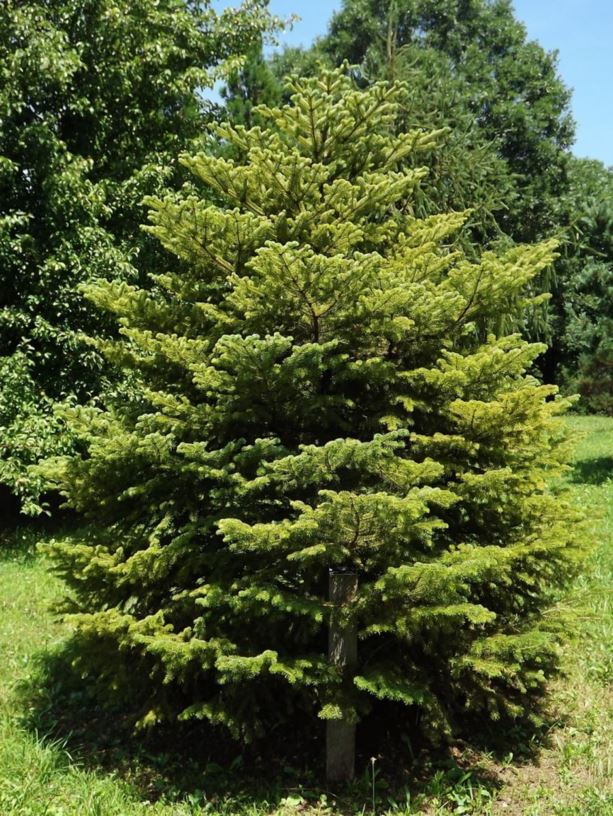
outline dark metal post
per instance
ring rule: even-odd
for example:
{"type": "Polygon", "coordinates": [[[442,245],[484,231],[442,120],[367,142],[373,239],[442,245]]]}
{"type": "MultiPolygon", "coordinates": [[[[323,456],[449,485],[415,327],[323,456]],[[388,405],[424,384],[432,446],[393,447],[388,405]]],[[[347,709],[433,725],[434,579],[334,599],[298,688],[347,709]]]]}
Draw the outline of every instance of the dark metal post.
{"type": "MultiPolygon", "coordinates": [[[[329,661],[346,676],[350,677],[357,664],[357,630],[354,623],[344,624],[339,619],[339,609],[352,602],[357,593],[358,581],[357,571],[352,567],[329,569],[329,598],[333,605],[330,622],[329,635],[329,661]]],[[[342,720],[327,720],[326,737],[326,772],[328,783],[347,783],[353,779],[355,768],[355,723],[342,720]]]]}

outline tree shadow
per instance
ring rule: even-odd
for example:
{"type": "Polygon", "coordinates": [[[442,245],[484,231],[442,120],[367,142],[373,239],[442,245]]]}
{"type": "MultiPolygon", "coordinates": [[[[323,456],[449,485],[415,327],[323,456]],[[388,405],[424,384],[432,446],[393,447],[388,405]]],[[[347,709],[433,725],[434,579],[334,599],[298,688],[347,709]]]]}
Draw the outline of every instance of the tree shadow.
{"type": "Polygon", "coordinates": [[[32,672],[17,688],[22,726],[50,742],[59,742],[75,764],[84,769],[111,773],[127,781],[139,796],[151,802],[188,800],[194,804],[230,800],[244,805],[268,803],[272,808],[291,792],[300,789],[302,796],[318,789],[322,769],[312,762],[316,747],[308,744],[300,751],[299,741],[285,745],[276,738],[264,752],[261,745],[248,746],[224,737],[220,730],[201,722],[174,723],[172,727],[159,727],[135,733],[134,723],[142,710],[125,702],[116,705],[102,698],[75,667],[73,651],[68,640],[63,646],[35,655],[32,672]]]}
{"type": "Polygon", "coordinates": [[[613,457],[598,457],[592,459],[580,460],[574,463],[573,471],[569,479],[575,483],[598,485],[602,484],[608,480],[613,478],[613,457]]]}
{"type": "Polygon", "coordinates": [[[39,540],[49,532],[49,525],[43,520],[27,520],[22,517],[0,527],[0,561],[12,561],[29,562],[35,560],[37,553],[37,547],[39,540]]]}
{"type": "Polygon", "coordinates": [[[41,515],[35,518],[26,516],[19,512],[19,505],[14,497],[0,485],[0,561],[13,560],[30,561],[37,557],[37,546],[40,541],[52,535],[66,535],[78,524],[78,519],[70,512],[57,510],[51,515],[41,515]]]}
{"type": "Polygon", "coordinates": [[[60,648],[37,655],[31,675],[18,687],[23,726],[49,740],[59,740],[75,764],[83,768],[111,773],[127,781],[139,796],[150,801],[189,801],[196,804],[223,803],[226,809],[261,808],[275,809],[289,796],[314,805],[324,793],[337,814],[354,813],[362,807],[370,807],[373,766],[376,773],[376,797],[382,809],[410,794],[411,802],[430,795],[456,797],[459,790],[481,790],[492,797],[501,785],[500,767],[506,757],[512,754],[514,764],[530,763],[548,744],[551,729],[562,724],[559,716],[541,714],[542,725],[535,727],[528,722],[485,728],[482,722],[467,723],[465,731],[471,737],[435,748],[420,737],[418,729],[403,732],[394,727],[394,703],[363,722],[359,728],[356,763],[357,779],[347,790],[329,791],[324,774],[325,727],[320,721],[314,729],[295,727],[288,733],[270,735],[254,745],[244,745],[224,737],[220,730],[199,722],[181,723],[135,734],[132,728],[138,712],[126,705],[110,705],[80,675],[76,669],[69,641],[60,648]]]}
{"type": "MultiPolygon", "coordinates": [[[[111,773],[127,781],[142,799],[175,801],[236,803],[236,809],[275,807],[288,795],[315,802],[323,792],[339,814],[370,806],[372,756],[375,760],[376,792],[383,811],[389,801],[400,801],[407,792],[413,802],[421,796],[451,796],[456,789],[479,787],[493,795],[502,783],[499,771],[512,753],[514,765],[530,763],[549,745],[551,730],[564,724],[560,713],[548,711],[546,698],[529,712],[533,720],[488,725],[480,719],[462,721],[461,738],[450,744],[434,747],[424,738],[417,709],[407,718],[405,707],[395,703],[382,703],[358,727],[357,780],[347,791],[328,791],[324,778],[325,726],[321,721],[297,724],[287,733],[271,733],[258,743],[243,746],[205,723],[190,721],[134,734],[133,724],[142,714],[141,701],[113,703],[76,669],[78,652],[70,638],[58,646],[33,656],[29,675],[17,689],[22,724],[30,731],[52,741],[58,740],[78,767],[111,773]]],[[[41,526],[29,523],[16,536],[14,554],[33,559],[37,539],[56,525],[43,521],[41,526]]]]}

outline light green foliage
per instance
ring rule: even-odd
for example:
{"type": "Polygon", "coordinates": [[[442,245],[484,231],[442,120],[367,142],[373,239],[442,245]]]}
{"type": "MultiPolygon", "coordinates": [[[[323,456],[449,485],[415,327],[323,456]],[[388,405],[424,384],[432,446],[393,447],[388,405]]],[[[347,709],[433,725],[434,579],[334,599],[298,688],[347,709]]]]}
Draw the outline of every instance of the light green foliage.
{"type": "MultiPolygon", "coordinates": [[[[74,394],[85,400],[98,392],[106,374],[101,355],[84,341],[82,334],[110,331],[110,323],[90,308],[78,285],[91,278],[138,279],[138,271],[156,252],[138,229],[143,217],[141,198],[175,181],[170,161],[200,133],[206,112],[200,90],[213,82],[212,72],[236,68],[236,61],[273,22],[258,0],[217,15],[208,2],[187,4],[180,0],[113,0],[7,0],[0,5],[0,356],[25,355],[40,404],[74,394]]],[[[47,410],[29,402],[19,409],[32,425],[45,424],[47,410]]],[[[17,493],[22,493],[4,466],[2,479],[17,493]]],[[[25,468],[32,457],[26,456],[14,477],[25,481],[25,468]]],[[[10,439],[2,439],[1,445],[14,445],[10,439]]]]}
{"type": "MultiPolygon", "coordinates": [[[[368,79],[360,75],[360,82],[398,78],[408,83],[410,94],[399,104],[397,128],[403,130],[418,128],[442,131],[437,143],[415,155],[405,155],[404,164],[408,167],[428,167],[428,175],[412,197],[411,206],[414,214],[421,217],[452,209],[472,209],[469,222],[473,235],[480,243],[500,238],[502,234],[498,222],[516,195],[505,161],[497,154],[496,143],[484,137],[467,98],[463,81],[459,79],[445,56],[432,50],[401,46],[392,71],[381,66],[367,70],[368,79]]],[[[242,74],[243,85],[229,84],[226,91],[228,115],[237,123],[245,124],[243,98],[248,91],[267,105],[279,104],[284,78],[288,75],[318,76],[323,64],[331,65],[334,61],[318,44],[307,51],[288,48],[272,55],[266,67],[255,68],[260,65],[261,55],[256,61],[253,69],[242,74]],[[276,84],[271,84],[271,77],[276,78],[276,84]]],[[[469,232],[463,248],[470,252],[472,245],[469,232]]]]}
{"type": "MultiPolygon", "coordinates": [[[[345,0],[330,21],[327,33],[307,50],[291,49],[271,59],[271,66],[279,78],[292,73],[318,75],[318,58],[334,66],[349,60],[363,83],[385,78],[407,81],[411,92],[400,114],[401,127],[450,128],[438,149],[419,157],[431,172],[412,204],[417,215],[470,207],[474,211],[466,235],[479,245],[492,241],[533,242],[556,234],[559,238],[576,215],[566,197],[570,187],[569,173],[574,167],[569,151],[575,129],[570,113],[570,92],[559,77],[556,52],[546,52],[538,43],[529,41],[524,26],[516,19],[510,0],[345,0]]],[[[545,382],[561,383],[564,378],[560,366],[564,337],[563,303],[569,283],[562,258],[530,283],[534,292],[554,290],[555,306],[533,309],[514,325],[506,315],[501,331],[519,330],[530,340],[547,342],[551,349],[535,363],[545,382]]],[[[581,253],[572,241],[565,249],[576,260],[581,253]]],[[[577,372],[577,360],[571,361],[571,376],[577,372]]],[[[470,253],[470,240],[462,247],[470,253]]]]}
{"type": "Polygon", "coordinates": [[[204,718],[245,739],[322,716],[366,717],[384,699],[393,702],[396,726],[409,728],[419,710],[421,728],[435,739],[456,732],[467,711],[501,718],[527,715],[556,659],[557,636],[547,615],[554,591],[573,573],[582,552],[576,514],[547,481],[564,467],[566,433],[556,417],[567,403],[523,372],[543,347],[493,332],[500,314],[521,314],[532,301],[525,288],[554,255],[551,241],[468,260],[456,238],[468,214],[449,213],[416,220],[410,205],[426,170],[406,168],[404,158],[432,148],[438,134],[394,129],[408,87],[378,83],[360,91],[341,70],[292,84],[291,104],[257,111],[265,127],[221,126],[217,136],[232,147],[232,159],[203,153],[182,159],[202,185],[200,194],[151,199],[153,234],[185,263],[181,271],[154,276],[155,291],[102,281],[87,288],[91,299],[119,315],[122,338],[100,344],[107,356],[130,372],[132,397],[95,410],[80,408],[65,414],[85,453],[47,463],[45,473],[96,526],[80,543],[59,543],[51,549],[55,565],[72,590],[71,619],[78,628],[79,665],[118,695],[129,686],[142,705],[141,726],[178,718],[204,718]],[[331,610],[326,594],[328,568],[348,564],[359,570],[359,596],[338,615],[356,622],[360,637],[357,674],[347,686],[326,662],[326,631],[331,610]]]}
{"type": "MultiPolygon", "coordinates": [[[[272,780],[259,778],[254,788],[246,786],[245,766],[223,770],[217,743],[210,744],[213,762],[193,764],[197,788],[167,778],[177,760],[176,754],[149,754],[140,734],[133,743],[114,734],[120,719],[108,717],[78,701],[85,685],[64,689],[52,707],[44,696],[43,709],[47,722],[62,718],[73,705],[65,729],[47,737],[47,724],[40,724],[36,733],[29,724],[34,703],[24,689],[33,688],[36,698],[50,687],[57,693],[67,682],[66,672],[46,676],[40,669],[60,651],[68,630],[54,619],[50,608],[62,596],[62,584],[50,576],[46,560],[32,555],[37,541],[48,541],[51,535],[31,524],[2,539],[0,566],[0,738],[0,809],[5,816],[227,816],[328,816],[368,813],[372,806],[369,752],[358,761],[358,767],[369,771],[345,797],[319,794],[317,782],[285,778],[271,770],[272,780]]],[[[611,787],[611,637],[610,592],[613,563],[613,513],[612,490],[613,420],[603,417],[573,417],[565,422],[578,442],[573,471],[567,476],[574,500],[589,511],[589,535],[598,547],[561,606],[577,610],[563,654],[564,674],[552,688],[553,709],[561,715],[541,740],[515,732],[511,752],[501,762],[470,749],[453,764],[447,754],[435,771],[429,755],[425,769],[409,767],[409,789],[397,788],[387,768],[411,762],[402,752],[385,750],[375,766],[375,812],[381,816],[447,816],[451,813],[493,816],[507,812],[533,816],[605,816],[613,806],[611,787]]],[[[181,767],[190,766],[194,744],[187,741],[181,767]]],[[[87,536],[86,529],[69,534],[74,541],[87,536]]],[[[67,537],[55,530],[54,538],[67,541],[67,537]]]]}

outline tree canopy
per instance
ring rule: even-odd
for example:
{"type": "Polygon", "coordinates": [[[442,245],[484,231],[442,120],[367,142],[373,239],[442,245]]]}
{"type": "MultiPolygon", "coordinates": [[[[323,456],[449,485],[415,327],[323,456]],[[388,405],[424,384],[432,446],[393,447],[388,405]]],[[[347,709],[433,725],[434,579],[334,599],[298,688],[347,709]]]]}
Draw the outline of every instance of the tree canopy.
{"type": "MultiPolygon", "coordinates": [[[[272,55],[268,63],[280,82],[286,74],[317,76],[320,64],[339,65],[345,61],[355,66],[361,82],[398,78],[408,82],[413,90],[401,115],[401,127],[448,128],[448,135],[438,151],[422,158],[430,173],[413,205],[419,215],[443,210],[473,208],[473,237],[479,245],[503,241],[525,242],[566,234],[566,253],[578,249],[571,236],[574,216],[570,177],[572,161],[569,149],[574,137],[574,125],[570,112],[570,91],[558,76],[557,55],[528,40],[525,28],[515,17],[509,0],[383,0],[345,0],[329,24],[327,33],[306,50],[293,48],[272,55]]],[[[532,283],[535,292],[554,291],[554,303],[526,314],[518,328],[530,339],[549,343],[551,351],[537,360],[537,367],[546,382],[569,383],[565,368],[575,363],[566,355],[561,318],[563,293],[567,287],[567,267],[560,260],[532,283]]],[[[278,87],[266,100],[270,103],[280,96],[278,87]]],[[[269,85],[259,88],[260,99],[269,85]]]]}
{"type": "MultiPolygon", "coordinates": [[[[99,354],[82,340],[82,332],[99,331],[103,325],[82,297],[79,284],[93,277],[137,279],[139,267],[154,244],[141,233],[143,195],[160,189],[173,176],[172,159],[201,133],[207,108],[201,92],[221,70],[233,70],[237,61],[274,23],[261,2],[250,2],[238,9],[215,13],[209,3],[185,3],[181,0],[8,0],[0,5],[0,354],[24,356],[41,404],[73,394],[84,400],[99,391],[102,360],[99,354]]],[[[11,425],[0,428],[0,452],[7,456],[11,425]]],[[[5,393],[3,400],[19,399],[18,393],[5,393]]],[[[34,408],[29,402],[24,408],[27,415],[34,408]]]]}
{"type": "Polygon", "coordinates": [[[444,65],[456,84],[454,98],[467,108],[485,137],[498,146],[500,155],[506,162],[517,191],[513,204],[498,216],[502,229],[517,241],[536,240],[557,226],[553,208],[556,198],[565,186],[567,151],[574,138],[574,127],[570,112],[570,92],[559,77],[556,54],[547,52],[535,42],[528,41],[524,26],[515,18],[510,0],[390,0],[344,0],[341,10],[333,15],[327,32],[314,46],[315,52],[324,55],[335,65],[345,61],[360,66],[366,77],[400,79],[419,62],[423,64],[421,84],[427,86],[414,107],[418,117],[419,103],[426,99],[429,74],[435,89],[439,78],[428,61],[444,65]]]}

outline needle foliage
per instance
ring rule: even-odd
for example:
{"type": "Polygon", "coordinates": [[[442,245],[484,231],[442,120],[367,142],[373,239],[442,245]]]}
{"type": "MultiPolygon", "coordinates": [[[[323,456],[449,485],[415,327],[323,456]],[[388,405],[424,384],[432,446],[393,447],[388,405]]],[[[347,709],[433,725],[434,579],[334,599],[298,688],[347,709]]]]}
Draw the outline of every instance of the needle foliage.
{"type": "Polygon", "coordinates": [[[289,104],[258,109],[258,127],[221,126],[216,134],[224,150],[184,157],[202,192],[151,199],[151,231],[182,264],[154,274],[150,289],[108,280],[87,287],[90,299],[119,318],[122,339],[97,344],[127,375],[123,397],[99,409],[74,409],[65,417],[81,446],[79,455],[47,462],[46,472],[74,508],[94,522],[88,538],[51,547],[54,562],[71,589],[68,608],[76,629],[77,664],[114,694],[138,688],[142,725],[201,717],[243,739],[318,718],[361,718],[385,709],[399,726],[420,716],[421,729],[436,738],[456,732],[466,711],[495,718],[526,715],[556,660],[556,635],[545,612],[581,556],[572,510],[549,482],[564,466],[566,439],[557,417],[566,401],[524,373],[543,346],[494,332],[501,314],[519,314],[531,304],[525,287],[554,257],[553,242],[514,247],[503,255],[485,251],[477,262],[466,257],[457,238],[469,213],[449,212],[419,220],[411,206],[425,171],[405,164],[437,143],[437,132],[395,130],[399,109],[410,90],[403,84],[375,83],[362,91],[342,69],[292,83],[289,104]],[[343,679],[326,661],[327,629],[331,613],[357,623],[360,655],[354,677],[343,679]],[[351,564],[359,573],[359,591],[350,605],[332,612],[326,593],[328,569],[351,564]]]}

